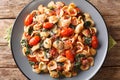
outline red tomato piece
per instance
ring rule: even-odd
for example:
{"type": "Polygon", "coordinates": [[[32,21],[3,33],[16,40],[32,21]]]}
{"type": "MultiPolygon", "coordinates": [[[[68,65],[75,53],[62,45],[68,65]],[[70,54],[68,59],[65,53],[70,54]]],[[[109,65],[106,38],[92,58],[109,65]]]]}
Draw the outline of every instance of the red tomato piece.
{"type": "Polygon", "coordinates": [[[62,29],[60,35],[61,33],[61,36],[67,37],[72,35],[74,32],[75,31],[71,28],[64,28],[62,29]]]}
{"type": "Polygon", "coordinates": [[[52,28],[54,24],[49,22],[47,22],[43,24],[43,28],[47,29],[51,29],[52,28]]]}
{"type": "Polygon", "coordinates": [[[78,7],[75,8],[77,12],[78,13],[82,12],[81,11],[78,7]]]}
{"type": "Polygon", "coordinates": [[[66,50],[65,52],[66,58],[70,60],[72,62],[74,62],[74,55],[71,50],[66,50]]]}
{"type": "Polygon", "coordinates": [[[92,47],[96,49],[98,46],[98,40],[96,36],[92,36],[92,47]]]}
{"type": "Polygon", "coordinates": [[[36,58],[36,56],[30,55],[27,56],[27,57],[29,61],[36,62],[38,62],[36,58]]]}
{"type": "Polygon", "coordinates": [[[58,51],[54,48],[53,47],[50,51],[50,54],[54,56],[57,52],[58,51]]]}
{"type": "Polygon", "coordinates": [[[25,19],[24,24],[26,26],[30,25],[33,21],[33,15],[32,14],[30,14],[28,15],[27,16],[25,19]]]}
{"type": "Polygon", "coordinates": [[[29,45],[32,46],[36,45],[40,40],[40,37],[39,36],[35,36],[31,38],[29,42],[29,45]]]}

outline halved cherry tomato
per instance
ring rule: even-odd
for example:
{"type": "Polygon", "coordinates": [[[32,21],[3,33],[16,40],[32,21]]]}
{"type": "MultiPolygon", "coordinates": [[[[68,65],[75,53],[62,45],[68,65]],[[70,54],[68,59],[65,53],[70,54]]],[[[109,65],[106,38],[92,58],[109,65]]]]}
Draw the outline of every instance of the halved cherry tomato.
{"type": "Polygon", "coordinates": [[[28,15],[27,16],[25,19],[24,24],[26,26],[30,25],[33,21],[33,15],[32,14],[30,14],[28,15]]]}
{"type": "Polygon", "coordinates": [[[98,46],[98,40],[96,36],[92,36],[92,47],[96,49],[98,46]]]}
{"type": "Polygon", "coordinates": [[[40,37],[39,36],[36,36],[32,37],[29,41],[29,45],[32,46],[36,45],[40,40],[40,37]]]}
{"type": "Polygon", "coordinates": [[[63,36],[66,37],[71,36],[74,32],[75,31],[71,28],[63,28],[60,33],[62,37],[63,36]]]}
{"type": "Polygon", "coordinates": [[[66,58],[70,60],[72,62],[74,62],[74,55],[71,50],[66,50],[65,52],[66,58]]]}
{"type": "Polygon", "coordinates": [[[50,29],[53,27],[53,23],[47,22],[43,24],[43,28],[50,29]]]}

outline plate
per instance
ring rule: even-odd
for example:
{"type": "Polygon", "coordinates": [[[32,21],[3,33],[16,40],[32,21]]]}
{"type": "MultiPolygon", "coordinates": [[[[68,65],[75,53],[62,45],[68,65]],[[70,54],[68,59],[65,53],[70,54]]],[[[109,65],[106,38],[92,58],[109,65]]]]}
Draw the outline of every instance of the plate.
{"type": "MultiPolygon", "coordinates": [[[[84,0],[55,0],[56,1],[62,1],[66,4],[68,4],[72,2],[76,4],[83,12],[88,12],[91,16],[94,21],[95,21],[96,27],[98,30],[98,37],[100,46],[98,50],[97,51],[97,55],[95,57],[95,62],[94,66],[90,68],[90,69],[86,71],[81,71],[76,77],[68,78],[64,78],[59,80],[88,80],[92,78],[98,71],[102,65],[105,59],[107,53],[108,47],[108,34],[106,26],[104,21],[98,10],[91,4],[88,1],[84,0]]],[[[34,0],[28,4],[21,12],[17,18],[14,24],[11,37],[11,48],[14,59],[17,65],[20,70],[28,79],[35,80],[54,80],[54,78],[52,78],[48,75],[50,74],[37,74],[33,72],[31,66],[30,66],[28,61],[26,57],[24,56],[23,56],[22,52],[22,48],[20,44],[20,41],[22,36],[24,25],[24,20],[28,13],[29,14],[32,10],[37,9],[38,5],[41,4],[46,5],[52,0],[34,0]]]]}

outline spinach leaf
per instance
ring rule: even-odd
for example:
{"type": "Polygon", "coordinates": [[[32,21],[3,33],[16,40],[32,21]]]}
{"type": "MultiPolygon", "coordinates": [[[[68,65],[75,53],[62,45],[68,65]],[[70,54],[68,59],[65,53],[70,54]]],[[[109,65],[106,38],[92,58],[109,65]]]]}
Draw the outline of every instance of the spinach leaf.
{"type": "Polygon", "coordinates": [[[85,21],[84,26],[85,28],[89,28],[91,26],[91,22],[89,21],[85,21]]]}
{"type": "Polygon", "coordinates": [[[27,55],[29,55],[31,52],[29,48],[28,47],[25,53],[27,55]]]}
{"type": "Polygon", "coordinates": [[[30,48],[30,47],[26,39],[22,39],[21,42],[20,42],[23,47],[25,47],[30,48]]]}
{"type": "Polygon", "coordinates": [[[84,42],[86,45],[90,45],[91,43],[91,38],[89,37],[84,37],[84,42]]]}
{"type": "Polygon", "coordinates": [[[34,63],[36,62],[29,61],[29,63],[31,66],[36,64],[34,63]]]}
{"type": "Polygon", "coordinates": [[[29,27],[28,29],[28,33],[30,36],[33,31],[33,27],[29,27]]]}

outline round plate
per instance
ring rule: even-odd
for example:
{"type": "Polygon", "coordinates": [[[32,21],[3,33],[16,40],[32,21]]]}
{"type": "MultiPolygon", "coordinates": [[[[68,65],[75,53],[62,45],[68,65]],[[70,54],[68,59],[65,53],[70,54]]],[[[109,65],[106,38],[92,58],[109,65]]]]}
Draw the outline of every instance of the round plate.
{"type": "MultiPolygon", "coordinates": [[[[26,57],[22,54],[22,49],[20,43],[21,38],[22,36],[24,25],[24,20],[27,14],[29,14],[32,10],[37,9],[37,7],[41,4],[46,5],[52,0],[35,0],[33,1],[26,6],[21,12],[17,18],[14,24],[12,32],[11,41],[11,48],[14,59],[18,67],[21,71],[28,79],[35,80],[52,80],[54,79],[50,77],[49,74],[37,74],[33,72],[31,66],[30,66],[28,61],[26,57]]],[[[64,78],[59,80],[88,80],[93,77],[100,68],[104,61],[107,53],[108,45],[108,34],[106,26],[104,21],[97,9],[87,1],[85,0],[54,0],[57,1],[62,1],[66,4],[68,4],[72,2],[76,4],[83,12],[88,12],[91,16],[92,18],[95,22],[96,26],[98,30],[98,37],[100,46],[98,50],[97,51],[97,55],[95,57],[95,62],[94,66],[90,68],[90,69],[86,71],[81,71],[76,77],[68,78],[64,78]]]]}

